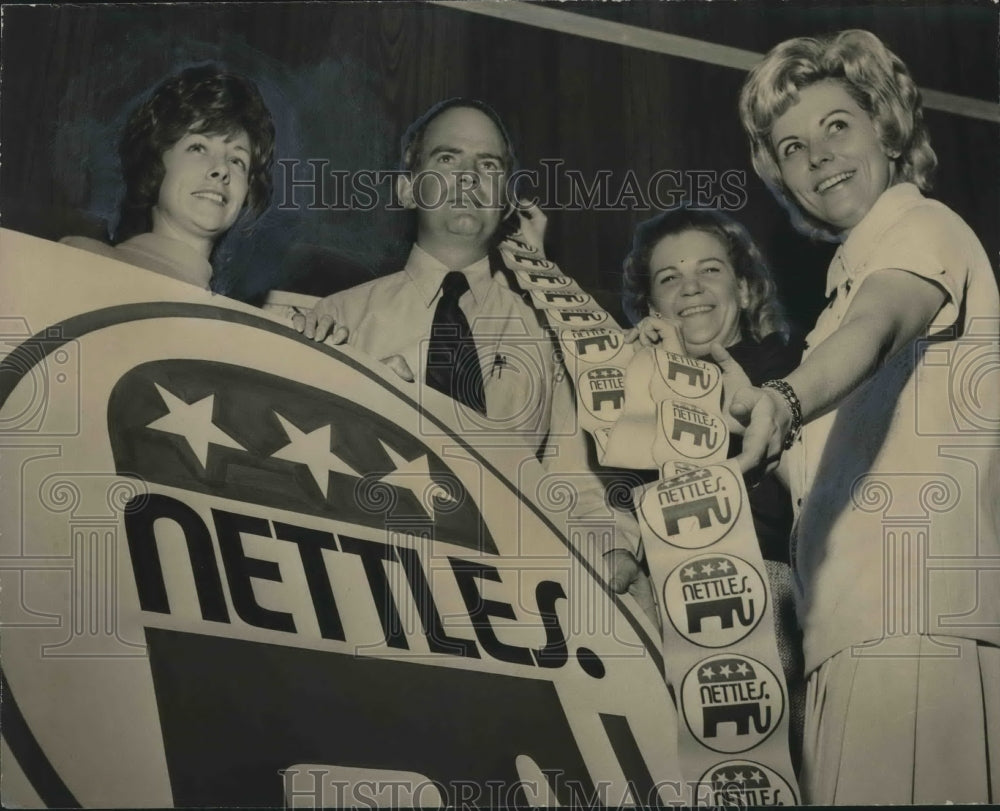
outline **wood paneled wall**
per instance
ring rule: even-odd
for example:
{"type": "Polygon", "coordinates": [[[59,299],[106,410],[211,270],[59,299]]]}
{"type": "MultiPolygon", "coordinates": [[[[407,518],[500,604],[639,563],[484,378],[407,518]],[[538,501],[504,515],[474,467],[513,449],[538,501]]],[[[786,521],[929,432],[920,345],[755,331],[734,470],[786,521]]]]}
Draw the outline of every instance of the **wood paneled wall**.
{"type": "MultiPolygon", "coordinates": [[[[785,215],[753,174],[735,109],[743,72],[557,33],[444,7],[405,2],[349,3],[6,7],[4,14],[1,184],[3,225],[52,238],[95,227],[113,215],[116,196],[114,142],[126,108],[147,88],[186,63],[213,59],[257,79],[279,120],[279,157],[328,159],[332,169],[392,169],[404,127],[435,101],[460,94],[483,98],[498,110],[515,140],[523,167],[537,167],[542,159],[560,159],[589,179],[608,169],[615,190],[632,170],[642,185],[659,169],[746,172],[746,205],[734,214],[750,228],[774,266],[794,320],[807,327],[821,305],[822,279],[832,246],[812,244],[792,231],[785,215]]],[[[997,12],[988,5],[789,5],[672,2],[668,3],[553,4],[557,8],[762,52],[788,36],[866,26],[904,57],[921,86],[993,100],[997,98],[997,12]]],[[[250,293],[303,271],[303,249],[337,260],[314,266],[308,284],[332,289],[398,267],[405,249],[406,221],[400,212],[299,209],[269,213],[250,239],[234,244],[230,266],[241,270],[235,292],[250,293]]],[[[936,194],[969,221],[995,259],[1000,251],[1000,168],[997,125],[932,111],[927,115],[941,167],[936,194]]],[[[552,255],[610,308],[617,309],[621,263],[636,223],[656,213],[651,210],[551,210],[549,248],[552,255]]]]}

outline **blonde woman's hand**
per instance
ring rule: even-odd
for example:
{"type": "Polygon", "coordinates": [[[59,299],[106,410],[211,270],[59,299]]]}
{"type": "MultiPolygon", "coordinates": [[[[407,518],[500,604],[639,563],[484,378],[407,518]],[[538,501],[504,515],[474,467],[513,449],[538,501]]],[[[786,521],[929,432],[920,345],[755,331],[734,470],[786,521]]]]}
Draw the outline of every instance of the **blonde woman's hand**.
{"type": "Polygon", "coordinates": [[[745,423],[740,421],[731,411],[731,407],[735,399],[743,390],[753,388],[751,381],[739,363],[735,360],[721,344],[715,343],[710,346],[711,357],[718,365],[722,371],[723,396],[722,415],[731,434],[742,435],[745,430],[745,423]]]}
{"type": "Polygon", "coordinates": [[[737,392],[730,403],[729,412],[735,420],[745,425],[742,452],[735,458],[740,470],[751,478],[759,478],[763,473],[772,471],[778,466],[783,450],[784,442],[793,420],[791,410],[783,397],[772,389],[768,388],[749,387],[737,392]]]}

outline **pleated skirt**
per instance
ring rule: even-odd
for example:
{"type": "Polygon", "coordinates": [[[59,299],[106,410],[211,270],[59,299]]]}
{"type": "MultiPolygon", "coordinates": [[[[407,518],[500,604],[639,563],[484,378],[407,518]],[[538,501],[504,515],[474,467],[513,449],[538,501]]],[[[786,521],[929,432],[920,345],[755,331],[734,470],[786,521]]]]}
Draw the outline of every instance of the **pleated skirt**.
{"type": "Polygon", "coordinates": [[[826,805],[981,803],[1000,803],[1000,648],[964,638],[911,636],[842,651],[825,662],[808,677],[801,781],[805,802],[826,805]]]}

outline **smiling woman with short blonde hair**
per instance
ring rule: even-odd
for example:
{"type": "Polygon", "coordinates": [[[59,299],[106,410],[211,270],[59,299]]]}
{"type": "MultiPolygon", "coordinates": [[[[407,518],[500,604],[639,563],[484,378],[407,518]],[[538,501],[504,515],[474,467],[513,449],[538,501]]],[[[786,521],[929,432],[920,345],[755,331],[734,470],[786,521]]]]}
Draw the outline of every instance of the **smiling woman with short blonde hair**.
{"type": "Polygon", "coordinates": [[[924,197],[937,162],[924,124],[919,92],[902,61],[869,32],[847,31],[827,37],[794,39],[778,45],[748,74],[739,105],[756,169],[803,230],[840,243],[826,276],[827,305],[809,336],[801,364],[784,377],[736,392],[729,411],[746,426],[740,465],[745,472],[785,461],[797,514],[791,541],[808,682],[802,777],[804,799],[813,804],[983,803],[1000,801],[1000,597],[985,573],[1000,556],[1000,456],[994,438],[1000,419],[1000,393],[989,373],[968,384],[973,390],[949,390],[940,376],[967,362],[969,346],[976,346],[976,367],[983,372],[1000,368],[996,339],[1000,300],[990,260],[966,222],[944,204],[924,197]],[[977,414],[971,436],[989,437],[973,469],[944,452],[941,437],[955,435],[956,408],[977,414]],[[931,505],[928,489],[900,476],[956,485],[955,503],[931,505]],[[924,571],[929,543],[932,555],[964,562],[950,571],[924,571]],[[891,528],[888,517],[925,516],[921,529],[891,528]]]}

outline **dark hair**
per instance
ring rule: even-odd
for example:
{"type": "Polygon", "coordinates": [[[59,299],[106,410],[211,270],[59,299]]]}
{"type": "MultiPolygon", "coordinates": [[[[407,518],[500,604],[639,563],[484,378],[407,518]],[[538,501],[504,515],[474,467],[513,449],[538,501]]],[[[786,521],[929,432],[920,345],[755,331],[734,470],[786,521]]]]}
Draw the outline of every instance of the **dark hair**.
{"type": "Polygon", "coordinates": [[[423,142],[427,128],[436,118],[448,110],[458,108],[466,108],[478,110],[490,118],[500,133],[504,142],[505,152],[503,156],[504,171],[507,176],[516,169],[517,161],[512,141],[499,115],[486,103],[477,99],[466,97],[455,97],[437,103],[430,108],[408,127],[401,139],[401,148],[400,169],[410,172],[418,165],[422,157],[423,142]]]}
{"type": "Polygon", "coordinates": [[[740,311],[741,333],[758,341],[775,331],[787,339],[789,327],[777,295],[776,284],[759,249],[743,226],[720,211],[682,208],[662,213],[640,224],[635,231],[631,250],[623,263],[623,307],[628,318],[635,324],[649,314],[650,262],[653,251],[664,238],[692,230],[704,232],[717,237],[726,248],[737,278],[746,281],[749,305],[740,311]]]}
{"type": "Polygon", "coordinates": [[[246,132],[250,145],[250,165],[248,169],[248,192],[245,206],[256,218],[266,210],[270,201],[272,186],[271,174],[274,148],[275,131],[271,115],[254,83],[239,75],[224,72],[214,65],[190,67],[164,81],[129,115],[118,146],[125,188],[116,235],[117,243],[152,229],[152,207],[156,204],[165,172],[162,155],[188,132],[216,135],[230,135],[242,130],[246,132]]]}
{"type": "Polygon", "coordinates": [[[930,189],[937,162],[923,118],[921,95],[905,64],[874,35],[867,31],[853,29],[820,38],[802,37],[788,40],[776,46],[750,71],[741,92],[739,105],[741,120],[750,142],[753,164],[758,174],[790,213],[793,224],[803,233],[828,239],[837,238],[828,224],[820,221],[801,208],[782,180],[770,137],[774,122],[796,102],[802,89],[826,79],[838,81],[870,118],[886,150],[893,158],[898,180],[914,182],[923,192],[930,189]]]}

